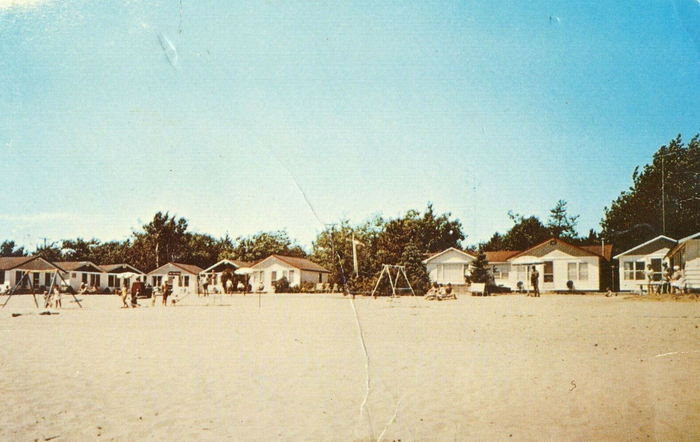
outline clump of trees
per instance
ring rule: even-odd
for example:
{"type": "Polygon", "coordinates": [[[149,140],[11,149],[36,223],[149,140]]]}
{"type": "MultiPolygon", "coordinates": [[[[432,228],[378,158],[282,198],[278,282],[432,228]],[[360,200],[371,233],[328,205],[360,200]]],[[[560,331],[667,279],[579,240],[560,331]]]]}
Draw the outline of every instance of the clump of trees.
{"type": "Polygon", "coordinates": [[[695,135],[686,145],[680,135],[665,145],[660,147],[653,156],[652,162],[642,168],[636,167],[632,175],[632,185],[615,199],[609,207],[605,207],[601,227],[601,236],[607,241],[615,244],[618,250],[626,250],[638,244],[661,234],[678,239],[700,231],[700,135],[695,135]]]}
{"type": "MultiPolygon", "coordinates": [[[[584,237],[576,231],[579,215],[569,215],[566,200],[558,200],[544,223],[537,217],[508,212],[514,226],[504,233],[497,232],[487,241],[471,248],[480,252],[471,279],[486,282],[488,266],[483,251],[527,249],[554,236],[578,245],[599,244],[602,239],[615,245],[617,251],[625,250],[662,233],[677,239],[700,231],[700,136],[696,135],[685,145],[680,135],[654,153],[651,163],[633,171],[631,187],[620,194],[604,211],[600,233],[592,230],[584,237]]],[[[376,216],[356,225],[344,220],[321,231],[313,243],[309,258],[331,270],[331,282],[348,285],[353,290],[369,291],[384,264],[404,265],[414,290],[421,292],[428,288],[428,276],[423,260],[431,254],[450,247],[461,248],[466,237],[460,221],[448,213],[436,213],[431,203],[422,211],[410,210],[395,218],[376,216]],[[357,241],[358,273],[354,272],[353,253],[353,239],[357,241]]],[[[179,261],[207,267],[224,258],[255,262],[272,254],[306,257],[307,251],[284,231],[261,232],[248,236],[214,238],[209,234],[190,232],[187,219],[165,212],[157,212],[151,220],[123,241],[102,242],[96,239],[67,239],[37,247],[32,253],[41,255],[50,260],[87,260],[102,264],[128,262],[145,271],[149,271],[169,261],[179,261]]],[[[0,245],[0,256],[24,256],[30,252],[13,241],[3,241],[0,245]]]]}
{"type": "Polygon", "coordinates": [[[465,237],[459,219],[453,219],[450,213],[437,214],[430,203],[424,211],[410,210],[398,217],[386,219],[378,216],[358,225],[352,225],[346,219],[337,225],[330,226],[320,233],[314,242],[311,259],[331,270],[331,281],[340,284],[347,283],[352,290],[369,291],[375,283],[383,264],[404,265],[410,282],[416,292],[423,292],[428,289],[429,279],[423,260],[431,253],[438,252],[450,247],[460,248],[465,237]],[[363,244],[356,247],[359,265],[358,273],[354,274],[352,238],[363,244]]]}

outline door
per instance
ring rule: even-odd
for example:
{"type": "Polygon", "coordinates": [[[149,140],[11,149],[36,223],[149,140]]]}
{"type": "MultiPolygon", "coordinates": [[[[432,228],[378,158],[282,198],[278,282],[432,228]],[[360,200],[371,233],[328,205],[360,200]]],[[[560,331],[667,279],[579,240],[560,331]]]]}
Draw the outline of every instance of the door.
{"type": "Polygon", "coordinates": [[[464,268],[462,264],[443,264],[443,278],[442,282],[446,284],[447,283],[451,283],[452,285],[459,284],[465,284],[464,277],[464,268]]]}
{"type": "Polygon", "coordinates": [[[662,259],[658,258],[652,258],[651,260],[651,264],[653,272],[654,272],[654,276],[653,280],[656,281],[661,281],[662,277],[662,259]]]}

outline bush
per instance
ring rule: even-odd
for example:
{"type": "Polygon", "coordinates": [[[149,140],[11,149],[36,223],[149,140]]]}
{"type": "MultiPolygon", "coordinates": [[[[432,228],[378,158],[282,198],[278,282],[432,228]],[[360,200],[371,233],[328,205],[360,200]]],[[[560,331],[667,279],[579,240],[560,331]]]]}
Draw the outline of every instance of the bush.
{"type": "Polygon", "coordinates": [[[291,292],[291,287],[287,278],[285,277],[281,277],[283,278],[277,280],[273,282],[273,286],[275,290],[275,293],[287,293],[291,292]]]}

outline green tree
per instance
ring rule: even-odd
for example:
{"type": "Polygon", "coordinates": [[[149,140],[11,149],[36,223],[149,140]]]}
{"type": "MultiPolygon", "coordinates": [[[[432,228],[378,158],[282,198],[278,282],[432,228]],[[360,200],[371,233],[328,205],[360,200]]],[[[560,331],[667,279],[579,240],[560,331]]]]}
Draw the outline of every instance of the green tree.
{"type": "Polygon", "coordinates": [[[470,281],[474,283],[488,283],[490,279],[490,276],[488,268],[488,262],[485,254],[483,250],[479,250],[476,260],[473,262],[470,277],[470,281]]]}
{"type": "Polygon", "coordinates": [[[143,270],[148,271],[158,267],[168,262],[181,260],[184,256],[187,243],[186,231],[188,226],[187,220],[183,218],[178,219],[175,215],[170,216],[168,212],[163,213],[159,211],[154,216],[153,220],[143,226],[143,232],[133,232],[134,241],[133,243],[134,255],[143,270]]]}
{"type": "Polygon", "coordinates": [[[556,204],[554,208],[550,210],[550,215],[548,220],[547,227],[550,230],[551,236],[574,242],[578,240],[578,234],[576,231],[576,226],[578,221],[579,215],[573,216],[569,215],[567,211],[567,202],[564,200],[559,200],[556,204]]]}
{"type": "Polygon", "coordinates": [[[423,263],[424,257],[416,245],[409,243],[404,249],[399,264],[405,266],[405,270],[412,288],[419,295],[424,294],[429,288],[430,282],[427,270],[425,264],[423,263]]]}
{"type": "Polygon", "coordinates": [[[96,239],[92,239],[87,241],[81,238],[78,238],[74,240],[62,240],[62,259],[66,261],[97,261],[95,254],[94,249],[100,245],[100,241],[96,239]]]}
{"type": "Polygon", "coordinates": [[[524,250],[544,241],[552,236],[550,229],[541,222],[537,217],[533,216],[525,217],[519,214],[509,212],[508,214],[514,224],[508,232],[504,235],[496,234],[487,242],[481,245],[483,251],[506,250],[524,250]]]}
{"type": "Polygon", "coordinates": [[[614,244],[617,251],[626,250],[660,234],[678,238],[700,231],[700,136],[696,135],[685,145],[680,134],[666,145],[660,147],[653,156],[652,162],[642,168],[636,167],[632,175],[632,185],[618,196],[605,210],[601,224],[602,230],[601,235],[608,242],[614,244]]]}
{"type": "Polygon", "coordinates": [[[269,232],[262,232],[246,237],[238,237],[233,248],[230,252],[226,252],[223,256],[227,258],[235,259],[245,261],[257,261],[263,259],[272,254],[277,254],[296,257],[305,257],[306,253],[302,247],[294,240],[290,239],[286,231],[281,230],[269,232]]]}
{"type": "Polygon", "coordinates": [[[0,243],[0,256],[7,257],[15,257],[26,256],[27,254],[24,247],[17,247],[15,241],[7,240],[0,243]]]}

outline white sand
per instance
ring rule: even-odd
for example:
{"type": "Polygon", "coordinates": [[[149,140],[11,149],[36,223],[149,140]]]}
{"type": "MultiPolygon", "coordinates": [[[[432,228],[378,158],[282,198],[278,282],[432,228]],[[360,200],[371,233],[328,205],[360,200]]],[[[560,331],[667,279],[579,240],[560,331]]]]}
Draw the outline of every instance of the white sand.
{"type": "Polygon", "coordinates": [[[181,307],[120,309],[118,296],[86,296],[82,311],[67,296],[59,316],[38,316],[30,297],[14,297],[0,315],[0,440],[92,440],[97,439],[142,440],[232,439],[245,440],[350,440],[354,439],[449,440],[559,440],[700,439],[700,303],[640,302],[597,296],[545,296],[539,299],[511,296],[484,298],[461,297],[458,301],[434,302],[405,297],[398,300],[357,298],[355,302],[369,357],[370,392],[364,413],[360,413],[367,386],[365,359],[350,299],[331,295],[267,295],[258,309],[258,296],[225,298],[225,306],[207,306],[190,296],[181,307]],[[31,314],[11,318],[13,311],[31,314]]]}

